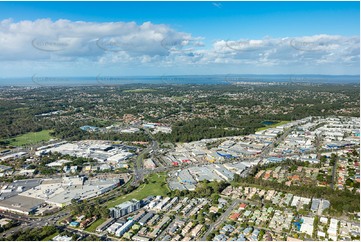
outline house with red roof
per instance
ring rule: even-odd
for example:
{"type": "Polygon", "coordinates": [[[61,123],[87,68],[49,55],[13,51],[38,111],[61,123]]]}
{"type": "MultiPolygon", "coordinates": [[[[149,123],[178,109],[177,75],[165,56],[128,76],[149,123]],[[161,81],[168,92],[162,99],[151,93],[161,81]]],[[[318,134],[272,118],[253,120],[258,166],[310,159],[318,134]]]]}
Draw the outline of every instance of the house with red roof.
{"type": "Polygon", "coordinates": [[[247,204],[243,203],[242,202],[239,206],[239,209],[244,210],[247,206],[247,204]]]}
{"type": "Polygon", "coordinates": [[[232,214],[229,218],[234,221],[238,220],[239,216],[240,218],[240,213],[236,213],[232,214]]]}

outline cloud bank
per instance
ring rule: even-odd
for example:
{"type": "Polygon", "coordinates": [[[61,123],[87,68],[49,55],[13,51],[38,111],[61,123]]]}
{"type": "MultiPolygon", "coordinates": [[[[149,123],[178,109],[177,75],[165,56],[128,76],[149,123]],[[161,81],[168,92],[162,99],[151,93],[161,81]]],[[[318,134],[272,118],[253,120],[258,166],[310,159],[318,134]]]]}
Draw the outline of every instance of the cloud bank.
{"type": "Polygon", "coordinates": [[[260,39],[221,39],[214,41],[209,45],[204,44],[205,37],[177,31],[164,24],[154,24],[150,22],[139,24],[132,22],[86,22],[80,21],[40,19],[33,21],[25,21],[15,22],[10,19],[0,21],[0,71],[5,72],[16,71],[16,67],[31,73],[32,68],[37,70],[50,69],[65,70],[70,67],[79,66],[78,71],[85,71],[88,66],[115,69],[120,66],[125,69],[131,67],[136,73],[136,67],[144,67],[144,71],[153,68],[173,70],[184,71],[188,68],[201,68],[204,73],[211,69],[221,72],[223,67],[228,67],[227,71],[248,70],[255,72],[265,70],[278,70],[282,72],[302,70],[325,72],[330,68],[330,74],[338,74],[333,72],[346,72],[351,71],[359,73],[360,45],[360,37],[319,34],[321,35],[277,38],[267,37],[260,39]]]}

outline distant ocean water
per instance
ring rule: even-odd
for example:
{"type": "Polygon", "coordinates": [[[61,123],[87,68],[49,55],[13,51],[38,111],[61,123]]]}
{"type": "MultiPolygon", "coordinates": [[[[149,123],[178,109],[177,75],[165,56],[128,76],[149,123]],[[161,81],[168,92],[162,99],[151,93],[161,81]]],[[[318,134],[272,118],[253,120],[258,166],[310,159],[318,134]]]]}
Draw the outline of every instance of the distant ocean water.
{"type": "Polygon", "coordinates": [[[339,76],[331,75],[182,75],[168,75],[166,76],[137,76],[127,77],[107,76],[85,77],[60,77],[38,76],[19,78],[0,78],[0,86],[27,86],[31,87],[50,86],[88,86],[97,85],[106,86],[132,84],[204,84],[230,84],[240,82],[282,82],[305,83],[319,83],[342,84],[360,84],[360,76],[356,75],[337,75],[339,76]]]}

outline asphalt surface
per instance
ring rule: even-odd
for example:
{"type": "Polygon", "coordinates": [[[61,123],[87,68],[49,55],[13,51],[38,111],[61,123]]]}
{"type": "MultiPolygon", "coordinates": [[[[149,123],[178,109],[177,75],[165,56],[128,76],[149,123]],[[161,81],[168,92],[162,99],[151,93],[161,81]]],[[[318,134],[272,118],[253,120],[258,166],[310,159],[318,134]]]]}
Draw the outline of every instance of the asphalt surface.
{"type": "Polygon", "coordinates": [[[154,139],[153,135],[148,131],[150,130],[145,129],[145,131],[151,139],[152,141],[151,146],[145,149],[139,154],[138,155],[134,163],[134,178],[132,184],[135,186],[140,185],[140,184],[144,179],[145,174],[144,171],[143,167],[144,163],[144,157],[146,157],[146,155],[153,153],[157,153],[157,152],[159,148],[158,142],[154,139]]]}
{"type": "Polygon", "coordinates": [[[19,231],[21,231],[29,228],[33,228],[42,227],[50,225],[56,225],[56,222],[60,220],[64,217],[70,215],[69,211],[65,210],[63,210],[49,216],[36,218],[34,217],[29,217],[25,215],[21,215],[5,212],[1,212],[1,215],[7,218],[10,218],[21,223],[19,226],[13,227],[8,230],[4,231],[1,235],[2,238],[5,238],[19,231]]]}
{"type": "Polygon", "coordinates": [[[336,178],[336,174],[338,159],[338,157],[336,157],[335,160],[335,162],[332,169],[332,180],[330,185],[331,189],[334,189],[335,182],[336,178]]]}
{"type": "Polygon", "coordinates": [[[275,142],[272,143],[263,150],[262,153],[261,157],[263,158],[267,157],[270,152],[273,148],[279,144],[294,130],[295,130],[295,128],[291,128],[287,130],[281,135],[281,136],[277,138],[275,142]]]}

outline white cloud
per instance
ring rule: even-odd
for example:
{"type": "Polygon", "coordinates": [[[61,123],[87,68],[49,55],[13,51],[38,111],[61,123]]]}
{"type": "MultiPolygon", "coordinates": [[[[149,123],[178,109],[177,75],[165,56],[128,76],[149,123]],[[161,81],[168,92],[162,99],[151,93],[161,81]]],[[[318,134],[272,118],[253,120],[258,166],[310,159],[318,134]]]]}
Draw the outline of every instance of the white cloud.
{"type": "Polygon", "coordinates": [[[344,64],[359,63],[359,38],[353,37],[334,36],[328,35],[317,35],[313,36],[308,36],[293,38],[269,38],[258,40],[230,40],[226,41],[222,40],[216,42],[213,46],[214,51],[222,54],[226,53],[225,58],[232,56],[232,58],[235,62],[255,64],[256,63],[261,64],[277,63],[286,65],[287,63],[304,64],[337,63],[341,65],[344,64]],[[306,60],[310,63],[305,63],[306,60]]]}
{"type": "Polygon", "coordinates": [[[52,21],[48,19],[41,19],[34,21],[26,21],[16,22],[8,19],[0,22],[0,42],[1,60],[40,60],[57,56],[70,57],[66,60],[81,58],[97,58],[107,56],[107,52],[113,52],[114,56],[123,56],[123,52],[132,57],[142,57],[146,56],[151,57],[159,55],[161,56],[168,55],[170,51],[165,48],[173,46],[162,46],[162,41],[166,40],[170,43],[178,43],[179,41],[192,40],[191,35],[185,33],[177,32],[165,25],[156,25],[148,22],[138,25],[132,21],[127,23],[121,22],[95,23],[96,22],[74,22],[67,20],[52,21]]]}
{"type": "Polygon", "coordinates": [[[212,5],[217,8],[222,8],[222,3],[219,3],[213,2],[212,5]]]}
{"type": "MultiPolygon", "coordinates": [[[[45,63],[49,70],[65,68],[80,65],[85,68],[86,65],[103,67],[122,65],[126,68],[132,65],[162,68],[170,68],[180,66],[200,66],[204,68],[203,72],[207,73],[207,65],[215,71],[214,64],[222,64],[233,65],[236,71],[239,65],[262,69],[264,67],[278,67],[285,70],[289,67],[301,69],[309,66],[324,68],[335,66],[353,67],[354,72],[359,72],[359,60],[360,42],[359,37],[350,37],[331,35],[321,35],[277,38],[267,37],[260,39],[217,40],[210,46],[205,46],[203,42],[204,38],[187,33],[179,32],[166,25],[147,22],[139,25],[134,22],[85,22],[79,21],[40,19],[33,21],[23,21],[17,22],[7,19],[0,22],[0,62],[14,71],[18,68],[33,66],[34,68],[45,63]]],[[[5,67],[0,67],[1,72],[5,67]]]]}

